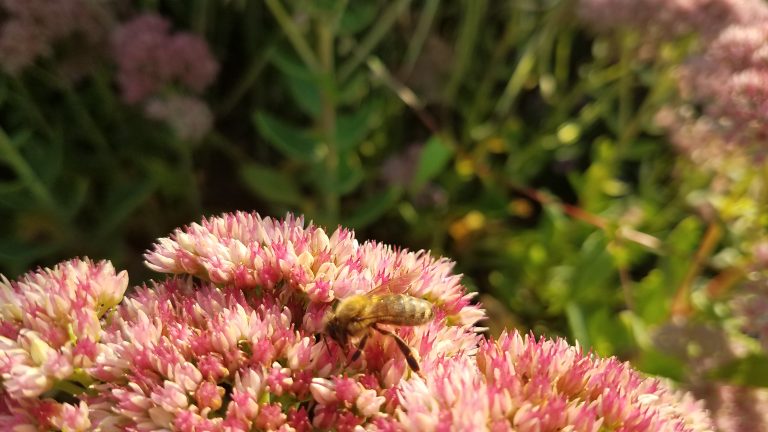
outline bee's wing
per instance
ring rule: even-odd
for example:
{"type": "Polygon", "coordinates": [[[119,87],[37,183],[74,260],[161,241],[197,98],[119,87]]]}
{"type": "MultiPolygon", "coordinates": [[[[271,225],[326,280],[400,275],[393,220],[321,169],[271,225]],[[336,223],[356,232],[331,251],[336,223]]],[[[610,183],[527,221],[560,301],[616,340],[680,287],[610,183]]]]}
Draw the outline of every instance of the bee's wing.
{"type": "Polygon", "coordinates": [[[409,272],[395,277],[371,289],[367,294],[394,293],[402,293],[418,278],[419,272],[418,270],[413,270],[409,272]]]}

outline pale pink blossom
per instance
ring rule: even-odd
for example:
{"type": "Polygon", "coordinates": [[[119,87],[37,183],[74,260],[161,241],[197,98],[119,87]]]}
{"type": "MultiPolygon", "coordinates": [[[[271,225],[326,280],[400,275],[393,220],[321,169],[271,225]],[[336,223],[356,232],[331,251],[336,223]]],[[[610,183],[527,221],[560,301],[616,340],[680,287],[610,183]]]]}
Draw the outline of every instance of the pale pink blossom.
{"type": "Polygon", "coordinates": [[[97,355],[93,345],[101,336],[101,317],[112,307],[120,302],[128,284],[126,272],[117,273],[109,262],[94,263],[88,260],[72,260],[58,265],[52,269],[45,269],[23,275],[17,282],[11,282],[3,277],[0,281],[0,343],[3,348],[0,354],[0,373],[3,377],[5,389],[14,397],[35,397],[48,390],[58,381],[68,379],[75,369],[89,366],[97,355]]]}
{"type": "Polygon", "coordinates": [[[461,430],[555,431],[560,430],[597,431],[601,430],[712,431],[713,427],[703,407],[688,395],[674,392],[657,380],[641,376],[626,364],[613,359],[601,359],[584,353],[561,340],[553,341],[514,334],[502,334],[499,340],[482,342],[476,357],[458,357],[440,360],[424,367],[425,378],[415,376],[400,384],[398,393],[399,403],[395,414],[406,431],[461,430]]]}
{"type": "Polygon", "coordinates": [[[183,32],[171,33],[170,23],[159,15],[153,14],[145,14],[137,17],[116,29],[112,37],[112,47],[118,67],[118,80],[123,98],[130,103],[140,102],[157,93],[167,85],[180,85],[194,93],[201,93],[211,84],[218,71],[218,63],[210,51],[204,39],[191,33],[183,32]]]}
{"type": "Polygon", "coordinates": [[[146,103],[144,110],[148,118],[158,120],[167,124],[177,137],[184,141],[199,141],[209,132],[213,124],[213,115],[207,105],[201,100],[194,97],[176,94],[153,98],[146,103]]]}

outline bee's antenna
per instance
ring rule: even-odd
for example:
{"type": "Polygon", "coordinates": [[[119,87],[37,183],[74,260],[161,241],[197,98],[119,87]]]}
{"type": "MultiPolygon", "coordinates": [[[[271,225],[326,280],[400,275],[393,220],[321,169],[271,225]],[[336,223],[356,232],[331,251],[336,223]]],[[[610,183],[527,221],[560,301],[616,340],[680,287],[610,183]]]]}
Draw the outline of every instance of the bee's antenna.
{"type": "Polygon", "coordinates": [[[328,352],[329,357],[332,355],[330,349],[330,347],[327,341],[327,335],[323,333],[321,336],[328,352]]]}

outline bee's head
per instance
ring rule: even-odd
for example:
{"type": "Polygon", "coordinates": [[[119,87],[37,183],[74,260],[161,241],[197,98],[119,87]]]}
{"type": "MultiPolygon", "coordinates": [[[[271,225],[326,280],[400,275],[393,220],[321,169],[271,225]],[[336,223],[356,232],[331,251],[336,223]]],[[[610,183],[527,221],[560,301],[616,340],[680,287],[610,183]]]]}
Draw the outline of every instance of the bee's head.
{"type": "Polygon", "coordinates": [[[346,347],[348,340],[348,335],[344,328],[339,321],[334,317],[329,318],[325,325],[325,333],[339,345],[342,347],[346,347]]]}

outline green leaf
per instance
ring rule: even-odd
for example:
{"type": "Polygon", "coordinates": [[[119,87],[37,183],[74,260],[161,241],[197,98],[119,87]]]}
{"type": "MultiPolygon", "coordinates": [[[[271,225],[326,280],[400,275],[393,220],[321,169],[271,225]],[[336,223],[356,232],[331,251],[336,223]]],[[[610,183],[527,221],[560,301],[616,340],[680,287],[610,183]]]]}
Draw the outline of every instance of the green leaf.
{"type": "Polygon", "coordinates": [[[582,302],[610,304],[614,297],[608,291],[616,292],[617,286],[615,282],[617,273],[611,256],[607,250],[607,242],[603,231],[595,231],[584,240],[574,263],[575,273],[571,285],[571,297],[577,301],[582,302]]]}
{"type": "Polygon", "coordinates": [[[751,355],[745,358],[739,359],[730,363],[714,373],[714,378],[727,380],[731,383],[743,386],[751,386],[768,387],[768,358],[763,355],[751,355]]]}
{"type": "Polygon", "coordinates": [[[88,192],[90,183],[90,179],[86,177],[80,177],[78,176],[63,184],[55,190],[61,204],[61,209],[63,216],[69,219],[76,215],[81,208],[87,204],[88,192]]]}
{"type": "MultiPolygon", "coordinates": [[[[25,191],[24,190],[24,183],[19,180],[14,180],[12,181],[0,182],[0,197],[5,194],[13,194],[25,191]]],[[[0,200],[1,203],[1,197],[0,200]]]]}
{"type": "Polygon", "coordinates": [[[337,183],[334,189],[338,194],[343,195],[347,194],[355,190],[358,186],[365,178],[365,173],[359,161],[356,157],[349,157],[345,158],[341,158],[339,162],[337,183]]]}
{"type": "Polygon", "coordinates": [[[8,238],[4,239],[0,239],[0,259],[7,272],[7,276],[12,277],[25,271],[36,261],[46,258],[50,259],[50,256],[56,252],[62,245],[60,241],[37,242],[29,243],[20,241],[17,239],[8,238]]]}
{"type": "Polygon", "coordinates": [[[308,176],[314,184],[321,186],[321,190],[326,193],[330,192],[340,195],[344,195],[354,191],[365,178],[365,173],[357,155],[351,154],[349,155],[340,157],[337,168],[335,181],[334,182],[328,174],[327,167],[322,164],[318,164],[314,165],[308,176]]]}
{"type": "Polygon", "coordinates": [[[572,334],[576,341],[578,341],[581,346],[586,347],[591,347],[592,345],[587,326],[583,306],[575,302],[568,302],[565,308],[565,314],[572,334]]]}
{"type": "Polygon", "coordinates": [[[292,50],[284,49],[277,49],[271,58],[272,64],[281,72],[286,75],[289,75],[300,79],[309,80],[313,78],[312,72],[294,55],[292,50]]]}
{"type": "Polygon", "coordinates": [[[337,143],[340,153],[344,153],[356,149],[368,135],[372,126],[372,120],[374,117],[374,113],[379,112],[380,108],[380,104],[371,102],[365,104],[359,109],[350,114],[340,114],[337,121],[336,134],[337,143]]]}
{"type": "Polygon", "coordinates": [[[338,32],[341,35],[351,35],[371,26],[372,22],[378,15],[378,8],[376,2],[359,2],[355,1],[349,3],[340,21],[338,32]]]}
{"type": "Polygon", "coordinates": [[[269,201],[293,205],[299,205],[302,201],[302,196],[294,181],[285,174],[277,170],[255,163],[248,163],[240,166],[239,174],[245,186],[256,195],[269,201]]]}
{"type": "Polygon", "coordinates": [[[647,373],[667,377],[679,381],[684,381],[686,374],[686,365],[679,359],[666,353],[653,349],[641,351],[639,357],[633,362],[637,368],[647,373]]]}
{"type": "Polygon", "coordinates": [[[420,158],[411,186],[414,191],[419,191],[428,181],[440,174],[453,156],[455,151],[454,147],[448,143],[438,135],[433,135],[427,142],[422,150],[420,158]]]}
{"type": "Polygon", "coordinates": [[[103,207],[103,213],[100,218],[100,225],[96,231],[98,237],[102,237],[106,236],[111,232],[119,228],[152,194],[156,189],[157,185],[154,177],[144,177],[133,182],[122,185],[112,185],[112,189],[108,201],[103,207]]]}
{"type": "Polygon", "coordinates": [[[307,132],[286,123],[264,112],[256,112],[253,118],[255,124],[261,135],[276,149],[291,159],[312,163],[319,161],[317,143],[307,132]]]}
{"type": "Polygon", "coordinates": [[[343,219],[343,225],[349,227],[356,229],[364,228],[377,220],[383,215],[399,201],[403,193],[401,188],[397,187],[388,189],[382,195],[375,195],[362,202],[349,216],[343,219]]]}
{"type": "Polygon", "coordinates": [[[320,91],[315,81],[293,75],[284,75],[288,89],[297,105],[308,115],[312,117],[319,117],[321,109],[320,91]]]}

